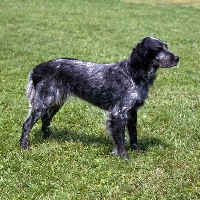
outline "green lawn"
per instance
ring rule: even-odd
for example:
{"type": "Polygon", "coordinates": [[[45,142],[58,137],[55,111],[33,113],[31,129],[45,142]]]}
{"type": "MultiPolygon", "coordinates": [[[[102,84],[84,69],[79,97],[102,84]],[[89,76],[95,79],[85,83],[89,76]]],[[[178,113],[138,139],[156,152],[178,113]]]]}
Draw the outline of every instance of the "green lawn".
{"type": "Polygon", "coordinates": [[[196,0],[120,0],[127,3],[137,3],[141,4],[142,3],[152,5],[177,5],[188,6],[192,7],[191,6],[200,8],[200,1],[196,0]]]}
{"type": "Polygon", "coordinates": [[[0,138],[0,199],[40,199],[44,200],[51,199],[121,199],[164,199],[168,200],[175,199],[200,199],[200,65],[200,10],[196,7],[176,5],[152,5],[128,3],[118,0],[56,0],[25,0],[2,0],[0,8],[0,138]],[[58,57],[72,57],[100,63],[116,62],[129,56],[133,47],[146,36],[152,36],[157,37],[169,43],[169,49],[180,57],[180,64],[175,68],[159,70],[157,79],[150,91],[150,95],[145,105],[139,112],[138,128],[139,136],[139,143],[144,153],[136,153],[128,150],[131,160],[126,162],[115,156],[110,155],[113,146],[111,140],[105,133],[104,121],[106,117],[106,113],[76,98],[71,99],[54,118],[51,127],[53,135],[45,142],[40,131],[41,122],[37,123],[30,134],[31,150],[21,151],[19,145],[22,124],[28,114],[28,104],[25,93],[28,72],[39,63],[58,57]]]}

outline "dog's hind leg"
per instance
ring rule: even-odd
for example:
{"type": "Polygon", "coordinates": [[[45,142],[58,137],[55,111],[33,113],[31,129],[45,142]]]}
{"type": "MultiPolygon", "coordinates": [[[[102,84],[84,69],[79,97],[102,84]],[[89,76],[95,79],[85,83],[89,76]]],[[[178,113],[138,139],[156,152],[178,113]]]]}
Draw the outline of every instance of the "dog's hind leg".
{"type": "Polygon", "coordinates": [[[46,139],[50,136],[50,132],[49,128],[51,121],[53,117],[59,110],[62,106],[64,104],[58,105],[57,104],[49,108],[47,112],[45,113],[41,119],[42,119],[42,126],[41,128],[44,135],[43,134],[44,138],[45,139],[46,139]]]}
{"type": "Polygon", "coordinates": [[[22,149],[27,149],[29,145],[28,138],[30,132],[33,126],[42,115],[43,115],[44,111],[42,112],[43,111],[38,112],[32,109],[28,117],[25,121],[23,125],[21,138],[20,141],[20,145],[22,149]]]}
{"type": "Polygon", "coordinates": [[[124,114],[110,114],[109,118],[107,120],[107,127],[109,130],[111,134],[114,141],[115,149],[114,147],[113,153],[115,154],[119,154],[122,158],[129,159],[129,157],[126,151],[125,146],[125,133],[126,117],[124,117],[124,114]]]}
{"type": "Polygon", "coordinates": [[[21,138],[20,143],[21,148],[23,149],[27,149],[29,145],[28,141],[28,137],[31,130],[33,126],[37,121],[39,119],[43,117],[47,112],[51,106],[51,105],[55,105],[55,98],[52,92],[51,91],[51,87],[48,87],[45,82],[40,82],[42,83],[38,84],[36,88],[32,88],[31,92],[33,92],[29,95],[28,96],[31,107],[31,111],[28,117],[25,121],[23,125],[21,138]]]}

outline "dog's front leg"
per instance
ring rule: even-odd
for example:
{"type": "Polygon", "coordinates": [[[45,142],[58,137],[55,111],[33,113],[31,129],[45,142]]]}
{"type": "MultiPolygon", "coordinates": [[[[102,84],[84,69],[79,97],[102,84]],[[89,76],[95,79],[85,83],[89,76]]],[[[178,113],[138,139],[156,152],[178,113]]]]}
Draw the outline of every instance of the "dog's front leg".
{"type": "Polygon", "coordinates": [[[114,142],[115,148],[113,151],[113,153],[116,153],[121,156],[121,157],[125,159],[129,159],[129,157],[126,151],[125,146],[125,131],[126,119],[123,114],[110,114],[110,116],[108,120],[109,124],[109,129],[113,138],[114,142]]]}
{"type": "Polygon", "coordinates": [[[140,149],[137,142],[137,110],[133,108],[134,109],[131,109],[129,114],[130,114],[127,124],[129,134],[130,144],[132,150],[140,151],[140,149]]]}

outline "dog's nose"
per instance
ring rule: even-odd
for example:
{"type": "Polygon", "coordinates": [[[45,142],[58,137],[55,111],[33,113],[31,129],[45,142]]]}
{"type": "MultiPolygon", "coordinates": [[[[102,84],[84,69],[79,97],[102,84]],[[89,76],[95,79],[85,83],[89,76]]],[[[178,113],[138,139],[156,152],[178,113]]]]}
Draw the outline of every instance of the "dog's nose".
{"type": "Polygon", "coordinates": [[[179,58],[178,56],[175,56],[175,60],[178,64],[179,58]]]}

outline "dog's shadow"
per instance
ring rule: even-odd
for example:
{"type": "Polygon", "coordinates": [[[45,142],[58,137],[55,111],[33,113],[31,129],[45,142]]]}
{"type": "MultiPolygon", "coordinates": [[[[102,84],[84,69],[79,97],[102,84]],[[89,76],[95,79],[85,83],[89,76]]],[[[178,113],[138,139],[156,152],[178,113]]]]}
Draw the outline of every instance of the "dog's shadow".
{"type": "Polygon", "coordinates": [[[147,152],[150,149],[154,147],[160,147],[164,149],[169,148],[170,148],[170,145],[164,141],[156,137],[150,136],[152,137],[144,137],[138,140],[138,141],[140,148],[143,152],[147,152]]]}
{"type": "MultiPolygon", "coordinates": [[[[80,142],[84,145],[87,146],[95,144],[95,145],[100,147],[100,146],[104,145],[108,146],[112,151],[113,145],[113,143],[111,137],[106,134],[87,134],[84,132],[80,133],[76,133],[68,130],[66,129],[52,129],[50,137],[46,140],[48,141],[52,141],[54,140],[60,143],[71,142],[80,142]]],[[[142,137],[144,138],[140,138],[138,142],[142,152],[146,152],[151,148],[155,146],[158,146],[164,148],[164,149],[169,147],[171,146],[162,140],[156,137],[142,137]]],[[[40,130],[36,130],[32,139],[31,143],[32,145],[36,145],[44,143],[45,141],[43,138],[43,134],[40,130]]],[[[129,145],[127,140],[127,147],[129,150],[129,145]]]]}
{"type": "Polygon", "coordinates": [[[43,139],[43,135],[42,131],[38,130],[35,131],[34,136],[31,142],[33,145],[37,145],[45,142],[46,141],[52,141],[54,140],[60,143],[71,142],[80,142],[84,145],[86,146],[90,145],[95,144],[98,146],[105,145],[111,145],[112,143],[111,139],[105,134],[86,134],[85,132],[79,133],[73,132],[69,130],[65,129],[55,129],[51,130],[51,134],[49,138],[46,140],[43,139]]]}

